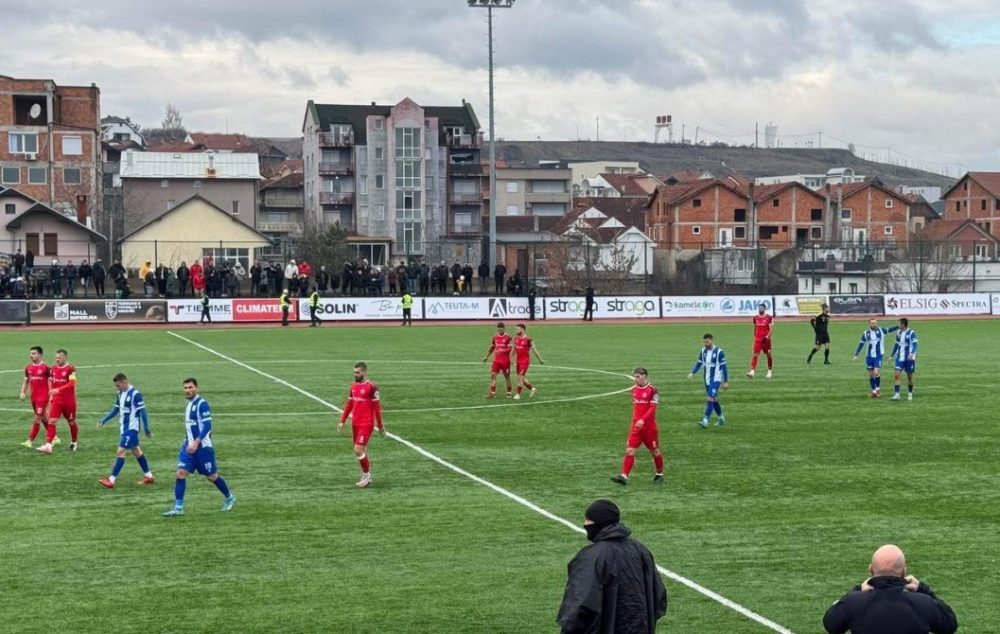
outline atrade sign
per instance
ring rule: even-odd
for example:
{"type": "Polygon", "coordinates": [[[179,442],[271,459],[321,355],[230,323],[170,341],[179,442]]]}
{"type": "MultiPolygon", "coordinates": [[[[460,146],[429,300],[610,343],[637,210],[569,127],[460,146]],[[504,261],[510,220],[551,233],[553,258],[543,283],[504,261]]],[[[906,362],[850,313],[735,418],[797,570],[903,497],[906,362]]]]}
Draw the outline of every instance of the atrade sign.
{"type": "MultiPolygon", "coordinates": [[[[657,295],[628,297],[595,297],[594,312],[594,319],[635,318],[660,318],[660,299],[657,295]]],[[[584,297],[574,297],[553,297],[545,298],[545,319],[582,319],[586,304],[584,297]]]]}
{"type": "Polygon", "coordinates": [[[32,300],[27,304],[31,323],[77,323],[81,322],[128,323],[166,322],[165,302],[161,300],[32,300]]]}
{"type": "MultiPolygon", "coordinates": [[[[193,299],[172,299],[167,301],[167,321],[188,323],[201,321],[202,307],[201,300],[193,299]]],[[[233,311],[232,300],[226,299],[210,299],[209,312],[213,322],[233,322],[233,311]]]]}
{"type": "MultiPolygon", "coordinates": [[[[281,321],[282,317],[279,299],[262,298],[252,299],[232,299],[233,322],[260,322],[264,321],[271,322],[281,321]]],[[[291,299],[292,306],[289,311],[289,321],[295,321],[297,317],[297,308],[296,304],[299,300],[291,299]]]]}
{"type": "Polygon", "coordinates": [[[845,314],[880,315],[885,314],[884,296],[880,295],[830,295],[829,300],[830,310],[831,314],[845,314]]]}
{"type": "MultiPolygon", "coordinates": [[[[402,320],[402,310],[399,298],[393,297],[383,298],[321,298],[317,307],[317,317],[324,321],[357,320],[402,320]]],[[[298,303],[299,320],[310,321],[310,308],[308,299],[300,299],[298,303]]],[[[414,309],[419,313],[419,307],[415,301],[414,309]]]]}
{"type": "Polygon", "coordinates": [[[886,315],[952,315],[975,314],[989,314],[991,310],[991,303],[989,294],[921,294],[885,295],[886,315]]]}
{"type": "Polygon", "coordinates": [[[702,297],[680,296],[662,297],[662,305],[663,317],[712,317],[749,316],[757,314],[758,308],[762,303],[766,306],[768,314],[774,314],[773,296],[708,296],[702,297]]]}

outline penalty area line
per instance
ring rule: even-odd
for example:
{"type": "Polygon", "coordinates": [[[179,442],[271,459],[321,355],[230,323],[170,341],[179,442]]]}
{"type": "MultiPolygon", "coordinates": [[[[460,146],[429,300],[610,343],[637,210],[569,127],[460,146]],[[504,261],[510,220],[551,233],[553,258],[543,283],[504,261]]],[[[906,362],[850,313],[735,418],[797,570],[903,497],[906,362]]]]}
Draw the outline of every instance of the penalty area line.
{"type": "MultiPolygon", "coordinates": [[[[530,510],[577,533],[585,534],[585,530],[576,524],[541,507],[527,499],[511,491],[472,473],[434,454],[418,445],[392,432],[386,432],[385,436],[409,448],[424,457],[525,507],[530,510]]],[[[686,587],[702,595],[779,634],[793,634],[792,631],[741,605],[693,581],[658,564],[657,569],[661,575],[686,587]]],[[[247,370],[285,386],[300,394],[337,412],[343,412],[341,408],[297,386],[174,332],[167,330],[168,334],[247,370]]]]}

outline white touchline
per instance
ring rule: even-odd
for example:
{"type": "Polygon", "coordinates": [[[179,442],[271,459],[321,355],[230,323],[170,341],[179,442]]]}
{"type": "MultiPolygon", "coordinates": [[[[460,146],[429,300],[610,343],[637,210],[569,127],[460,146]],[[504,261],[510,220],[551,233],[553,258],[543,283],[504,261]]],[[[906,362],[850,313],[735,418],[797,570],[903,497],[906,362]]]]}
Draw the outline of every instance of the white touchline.
{"type": "MultiPolygon", "coordinates": [[[[387,431],[385,436],[413,450],[428,459],[433,461],[450,470],[490,489],[531,510],[578,533],[585,534],[585,530],[572,522],[553,513],[510,491],[463,469],[447,461],[404,438],[387,431]]],[[[792,631],[741,605],[687,578],[657,564],[660,574],[709,598],[753,621],[779,634],[793,634],[792,631]]],[[[285,386],[337,412],[343,412],[341,408],[313,394],[294,385],[176,333],[168,330],[168,334],[241,367],[285,386]]]]}

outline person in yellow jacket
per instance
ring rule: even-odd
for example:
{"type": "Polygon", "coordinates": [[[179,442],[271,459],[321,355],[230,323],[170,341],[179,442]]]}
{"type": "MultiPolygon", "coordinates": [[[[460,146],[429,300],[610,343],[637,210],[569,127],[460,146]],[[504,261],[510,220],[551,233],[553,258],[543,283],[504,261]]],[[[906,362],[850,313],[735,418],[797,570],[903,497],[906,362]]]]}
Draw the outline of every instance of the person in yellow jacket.
{"type": "Polygon", "coordinates": [[[289,311],[291,307],[291,300],[289,294],[289,289],[285,288],[282,292],[279,301],[282,314],[282,322],[281,324],[283,327],[288,326],[289,311]]]}
{"type": "Polygon", "coordinates": [[[309,299],[310,327],[320,326],[322,322],[317,316],[317,313],[320,301],[320,296],[316,288],[317,287],[312,287],[309,299]]]}
{"type": "Polygon", "coordinates": [[[401,304],[403,315],[403,321],[401,325],[408,325],[412,326],[412,308],[414,300],[409,291],[405,291],[401,299],[401,304]]]}

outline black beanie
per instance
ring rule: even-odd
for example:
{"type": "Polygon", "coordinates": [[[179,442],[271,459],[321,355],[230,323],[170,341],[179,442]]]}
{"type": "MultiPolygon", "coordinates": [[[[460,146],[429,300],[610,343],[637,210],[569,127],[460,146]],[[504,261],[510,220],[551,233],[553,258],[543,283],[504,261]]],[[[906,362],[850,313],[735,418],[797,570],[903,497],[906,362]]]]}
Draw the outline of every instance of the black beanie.
{"type": "Polygon", "coordinates": [[[616,523],[620,521],[620,510],[612,501],[604,499],[600,499],[591,504],[587,509],[585,513],[585,518],[598,525],[604,526],[616,523]]]}

